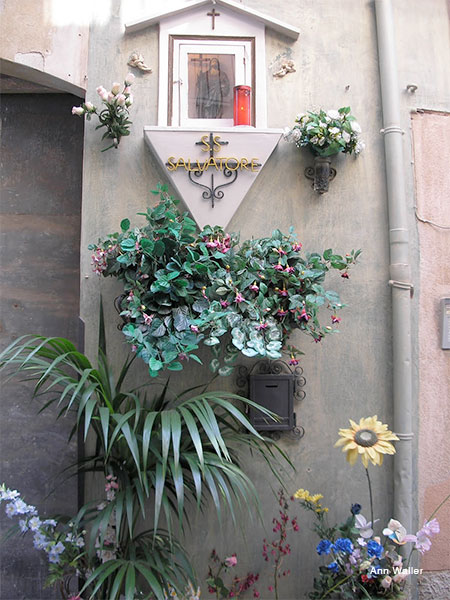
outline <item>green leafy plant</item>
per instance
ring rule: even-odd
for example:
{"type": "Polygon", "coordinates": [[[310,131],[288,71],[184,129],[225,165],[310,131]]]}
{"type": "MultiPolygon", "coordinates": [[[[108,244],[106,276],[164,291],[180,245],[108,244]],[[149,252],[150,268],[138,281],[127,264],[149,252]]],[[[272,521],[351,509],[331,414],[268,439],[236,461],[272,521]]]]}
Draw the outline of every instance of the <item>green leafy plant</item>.
{"type": "Polygon", "coordinates": [[[135,78],[134,74],[128,73],[125,79],[122,92],[120,83],[113,83],[110,93],[102,86],[98,86],[97,91],[104,106],[100,111],[93,103],[86,101],[79,106],[72,108],[72,114],[79,116],[86,116],[87,121],[91,119],[93,115],[97,116],[100,122],[96,129],[107,128],[101,139],[111,139],[113,143],[102,150],[104,152],[112,148],[118,148],[121,138],[130,134],[130,126],[132,122],[129,119],[129,108],[133,103],[133,96],[131,92],[131,86],[135,78]]]}
{"type": "Polygon", "coordinates": [[[195,225],[186,213],[180,213],[165,187],[159,186],[160,202],[145,213],[147,224],[143,227],[130,228],[130,220],[123,219],[120,231],[90,246],[95,271],[106,276],[114,276],[123,282],[124,292],[119,301],[120,313],[126,322],[122,330],[135,353],[148,364],[150,375],[155,376],[164,369],[181,370],[186,359],[201,362],[196,353],[201,342],[210,347],[214,356],[210,365],[213,372],[228,376],[239,352],[248,357],[280,358],[283,351],[290,353],[292,362],[296,365],[299,351],[286,343],[289,335],[295,328],[307,334],[317,343],[334,330],[341,319],[335,314],[343,305],[337,292],[325,288],[323,284],[328,270],[339,270],[344,279],[349,279],[348,269],[358,258],[360,250],[341,256],[328,249],[321,254],[313,253],[302,254],[302,247],[291,230],[287,235],[276,229],[270,237],[248,240],[240,244],[237,236],[226,233],[219,227],[207,227],[197,235],[195,225]],[[318,318],[322,308],[331,310],[331,324],[323,325],[318,318]]]}
{"type": "MultiPolygon", "coordinates": [[[[173,589],[180,595],[190,582],[195,583],[195,577],[184,550],[176,538],[184,532],[191,509],[203,510],[211,499],[220,519],[226,507],[234,523],[238,511],[248,510],[250,516],[259,510],[256,490],[242,468],[241,455],[250,451],[262,456],[272,469],[276,457],[287,457],[256,432],[239,406],[254,404],[250,401],[226,392],[197,392],[195,388],[176,396],[170,394],[167,383],[159,391],[156,382],[143,387],[124,387],[135,356],[126,359],[117,377],[108,364],[102,318],[97,367],[67,339],[26,336],[15,341],[0,356],[0,366],[12,377],[21,375],[34,382],[33,397],[46,400],[41,410],[57,407],[59,417],[74,413],[75,423],[72,434],[81,429],[85,440],[91,434],[95,442],[93,451],[74,466],[74,473],[97,472],[105,477],[106,501],[102,498],[84,505],[71,521],[75,532],[88,531],[83,549],[75,559],[59,533],[57,559],[51,566],[50,583],[61,583],[78,571],[86,580],[79,595],[88,594],[89,598],[107,598],[113,600],[124,594],[127,600],[140,596],[161,599],[173,589]],[[163,514],[166,530],[159,526],[163,514]]],[[[47,541],[52,549],[55,536],[47,541]]]]}
{"type": "Polygon", "coordinates": [[[295,143],[298,148],[306,147],[315,155],[325,157],[334,155],[342,152],[348,154],[354,153],[359,154],[364,148],[364,142],[360,139],[361,127],[351,113],[350,107],[343,107],[337,110],[331,110],[325,111],[321,109],[317,112],[300,113],[295,120],[295,124],[292,129],[286,128],[283,136],[286,141],[295,143]]]}

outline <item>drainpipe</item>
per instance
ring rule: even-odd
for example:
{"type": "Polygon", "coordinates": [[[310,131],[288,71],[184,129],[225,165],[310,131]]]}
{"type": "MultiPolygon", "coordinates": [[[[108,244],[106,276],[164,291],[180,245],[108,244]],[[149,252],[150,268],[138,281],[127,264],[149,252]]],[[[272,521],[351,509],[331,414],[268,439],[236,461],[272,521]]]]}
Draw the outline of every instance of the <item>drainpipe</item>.
{"type": "Polygon", "coordinates": [[[391,0],[375,0],[380,79],[383,119],[383,128],[381,132],[384,136],[389,227],[390,261],[390,282],[392,293],[393,366],[393,377],[394,429],[400,440],[396,445],[396,454],[394,458],[394,517],[402,522],[408,532],[412,531],[412,404],[411,351],[411,298],[413,290],[410,273],[404,166],[402,140],[403,131],[400,126],[400,92],[397,73],[395,40],[391,0]]]}

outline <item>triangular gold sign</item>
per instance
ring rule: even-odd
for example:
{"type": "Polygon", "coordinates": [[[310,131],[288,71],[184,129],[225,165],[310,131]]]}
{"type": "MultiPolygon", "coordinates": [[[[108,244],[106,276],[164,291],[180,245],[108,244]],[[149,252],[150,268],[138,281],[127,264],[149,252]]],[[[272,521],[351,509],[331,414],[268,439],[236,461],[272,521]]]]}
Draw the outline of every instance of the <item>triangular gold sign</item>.
{"type": "Polygon", "coordinates": [[[200,228],[208,225],[218,225],[225,228],[277,145],[282,135],[282,130],[271,129],[263,130],[246,127],[225,128],[216,130],[190,129],[163,127],[145,127],[144,132],[146,141],[200,228]]]}

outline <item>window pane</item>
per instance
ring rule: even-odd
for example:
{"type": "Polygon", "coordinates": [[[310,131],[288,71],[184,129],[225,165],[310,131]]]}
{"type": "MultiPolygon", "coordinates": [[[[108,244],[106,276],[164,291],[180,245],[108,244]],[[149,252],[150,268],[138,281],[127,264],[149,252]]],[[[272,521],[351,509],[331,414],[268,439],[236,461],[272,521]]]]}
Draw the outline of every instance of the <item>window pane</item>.
{"type": "Polygon", "coordinates": [[[188,118],[209,119],[216,119],[233,118],[233,88],[235,84],[235,54],[200,54],[188,53],[188,118]]]}

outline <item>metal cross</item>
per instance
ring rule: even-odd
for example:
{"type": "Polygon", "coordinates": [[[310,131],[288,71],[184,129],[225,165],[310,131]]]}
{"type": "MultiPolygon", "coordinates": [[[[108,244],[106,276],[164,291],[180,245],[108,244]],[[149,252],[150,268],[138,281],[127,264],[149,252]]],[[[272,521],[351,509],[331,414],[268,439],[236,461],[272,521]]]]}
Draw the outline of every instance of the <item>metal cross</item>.
{"type": "Polygon", "coordinates": [[[212,18],[212,30],[216,29],[215,28],[215,18],[221,15],[217,12],[216,12],[214,7],[212,10],[212,11],[207,13],[207,16],[211,16],[212,18]]]}

